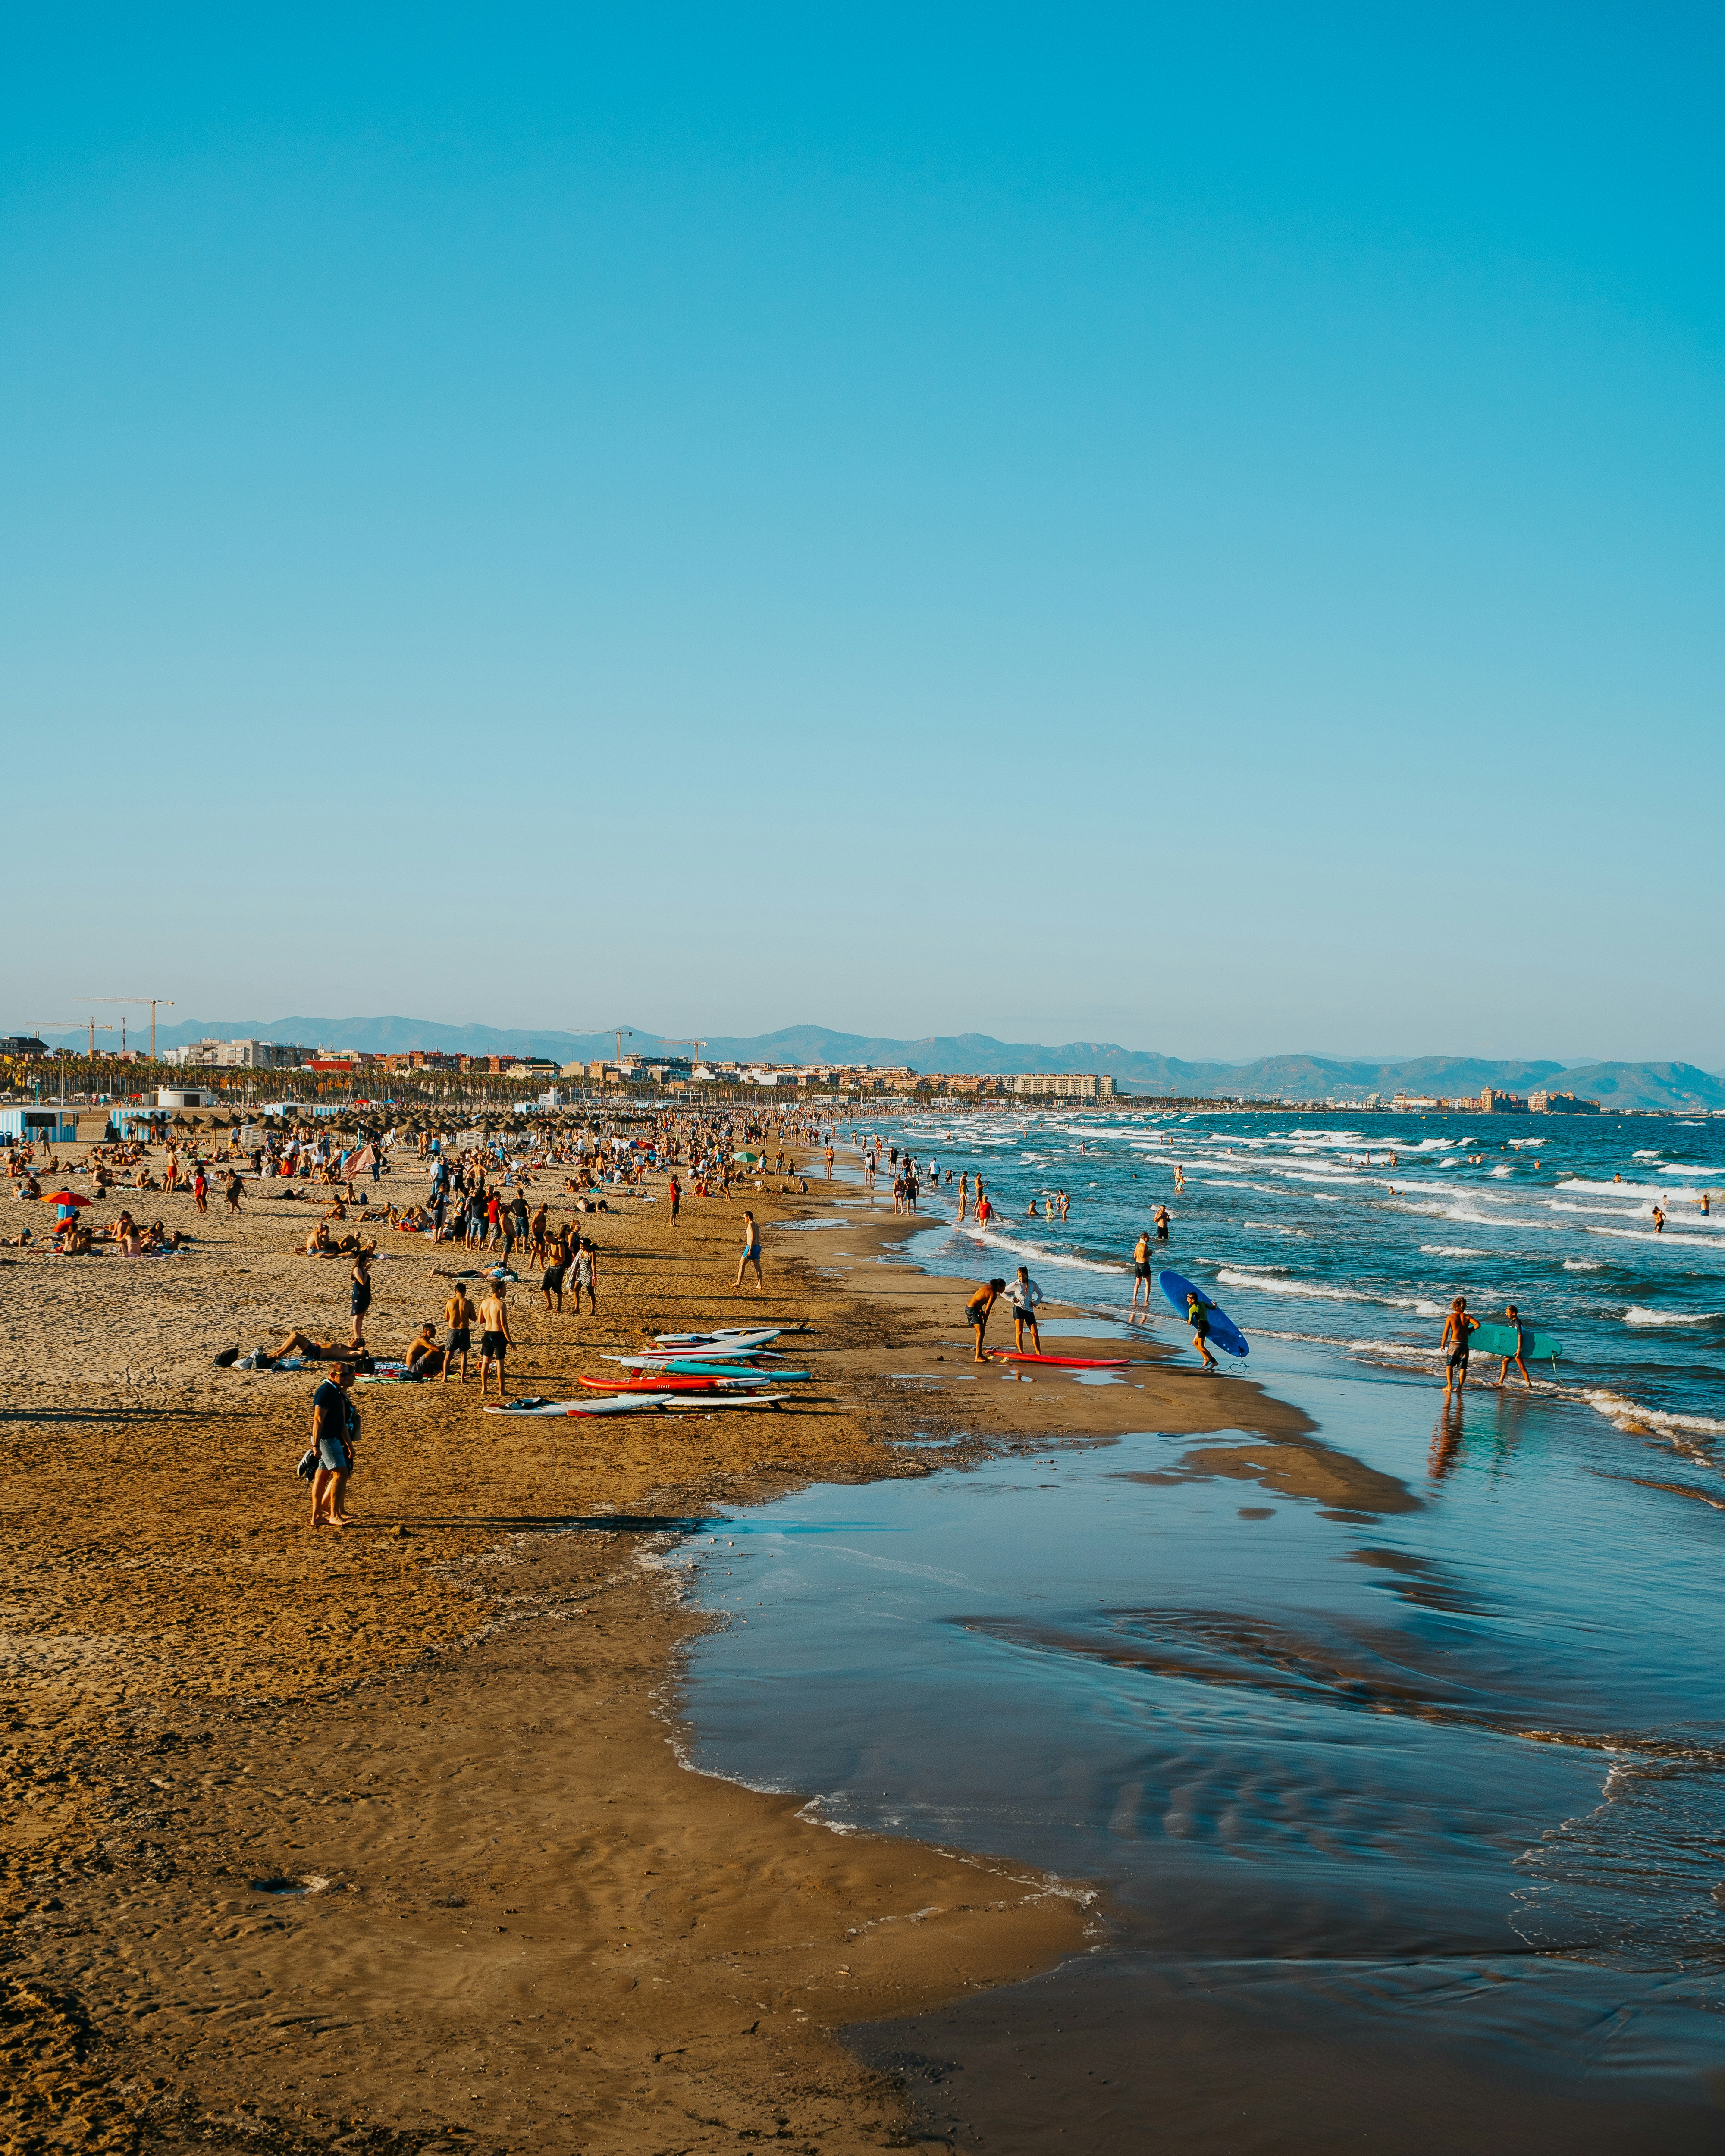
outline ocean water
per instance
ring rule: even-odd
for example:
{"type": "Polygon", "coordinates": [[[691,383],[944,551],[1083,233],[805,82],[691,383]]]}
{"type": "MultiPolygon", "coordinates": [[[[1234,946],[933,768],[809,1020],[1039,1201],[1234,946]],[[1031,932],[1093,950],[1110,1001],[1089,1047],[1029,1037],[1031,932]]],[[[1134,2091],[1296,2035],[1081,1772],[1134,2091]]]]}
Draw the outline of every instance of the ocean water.
{"type": "MultiPolygon", "coordinates": [[[[855,2036],[865,2055],[905,2075],[936,2130],[981,2148],[1715,2148],[1725,2087],[1725,1496],[1717,1373],[1721,1252],[1686,1194],[1707,1182],[1708,1128],[1643,1122],[1527,1127],[1209,1117],[1166,1124],[1122,1116],[986,1127],[894,1126],[920,1159],[981,1169],[1004,1214],[1054,1186],[1074,1198],[1068,1224],[1008,1219],[987,1248],[927,1206],[909,1247],[931,1269],[978,1274],[1016,1261],[1124,1337],[1131,1242],[1158,1196],[1175,1215],[1171,1261],[1211,1288],[1253,1340],[1250,1373],[1311,1416],[1310,1438],[1272,1448],[1241,1430],[1194,1440],[1147,1429],[1116,1440],[1021,1449],[916,1481],[806,1491],[712,1528],[675,1554],[701,1604],[745,1616],[694,1647],[684,1696],[699,1765],[762,1787],[797,1790],[834,1830],[905,1834],[1050,1870],[1091,1900],[1093,1948],[1050,1976],[855,2036]],[[1479,1389],[1445,1404],[1435,1373],[1440,1313],[1457,1291],[1483,1312],[1511,1298],[1565,1350],[1535,1394],[1479,1389]],[[1656,1199],[1673,1218],[1665,1239],[1643,1240],[1656,1199]]],[[[1165,1307],[1153,1332],[1187,1337],[1165,1307]]]]}
{"type": "MultiPolygon", "coordinates": [[[[973,1225],[911,1245],[922,1263],[973,1274],[1025,1262],[1050,1292],[1117,1311],[1129,1300],[1131,1247],[1158,1200],[1174,1216],[1171,1243],[1154,1254],[1204,1287],[1252,1338],[1312,1341],[1355,1362],[1431,1371],[1450,1298],[1465,1294],[1471,1314],[1497,1320],[1508,1301],[1564,1348],[1558,1368],[1538,1373],[1618,1424],[1653,1428],[1697,1465],[1714,1461],[1725,1432],[1725,1122],[1636,1117],[1122,1116],[1058,1118],[976,1116],[959,1123],[909,1120],[887,1134],[942,1173],[942,1197],[923,1201],[931,1219],[949,1214],[944,1170],[981,1169],[1002,1216],[983,1236],[973,1225]],[[1065,1223],[1024,1216],[1057,1188],[1073,1200],[1065,1223]],[[1721,1200],[1703,1215],[1704,1191],[1721,1200]]],[[[1184,1337],[1158,1295],[1158,1331],[1184,1337]]]]}

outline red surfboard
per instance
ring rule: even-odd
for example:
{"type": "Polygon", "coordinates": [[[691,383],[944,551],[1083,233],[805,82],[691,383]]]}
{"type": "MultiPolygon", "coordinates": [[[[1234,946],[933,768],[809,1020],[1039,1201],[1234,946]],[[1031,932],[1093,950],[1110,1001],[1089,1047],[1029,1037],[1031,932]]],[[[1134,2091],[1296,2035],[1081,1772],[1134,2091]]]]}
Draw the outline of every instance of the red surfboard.
{"type": "Polygon", "coordinates": [[[994,1350],[987,1352],[991,1358],[1081,1369],[1108,1369],[1128,1367],[1131,1358],[1085,1358],[1016,1353],[1013,1351],[994,1350]]]}

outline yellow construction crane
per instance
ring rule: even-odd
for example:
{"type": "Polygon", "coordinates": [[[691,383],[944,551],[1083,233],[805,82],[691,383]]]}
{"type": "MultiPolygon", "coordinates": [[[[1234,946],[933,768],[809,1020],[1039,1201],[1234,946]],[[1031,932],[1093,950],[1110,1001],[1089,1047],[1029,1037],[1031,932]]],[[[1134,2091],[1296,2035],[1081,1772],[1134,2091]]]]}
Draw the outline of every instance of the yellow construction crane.
{"type": "MultiPolygon", "coordinates": [[[[111,1003],[131,1005],[148,1004],[151,1014],[150,1059],[153,1062],[156,1058],[157,1010],[158,1006],[173,1008],[173,999],[141,996],[134,998],[105,998],[98,999],[111,1003]]],[[[124,1045],[124,1019],[122,1019],[122,1049],[124,1045]]]]}

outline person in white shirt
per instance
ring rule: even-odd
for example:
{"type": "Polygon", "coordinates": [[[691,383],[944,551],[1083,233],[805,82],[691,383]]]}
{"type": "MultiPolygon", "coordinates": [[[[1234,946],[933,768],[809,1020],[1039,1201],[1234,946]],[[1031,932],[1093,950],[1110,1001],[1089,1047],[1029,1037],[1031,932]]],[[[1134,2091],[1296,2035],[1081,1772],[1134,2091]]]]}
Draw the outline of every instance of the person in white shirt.
{"type": "Polygon", "coordinates": [[[1031,1352],[1039,1355],[1041,1352],[1035,1308],[1045,1298],[1040,1288],[1031,1280],[1025,1267],[1020,1265],[1009,1291],[1011,1303],[1016,1353],[1024,1353],[1024,1337],[1027,1328],[1031,1339],[1031,1352]]]}

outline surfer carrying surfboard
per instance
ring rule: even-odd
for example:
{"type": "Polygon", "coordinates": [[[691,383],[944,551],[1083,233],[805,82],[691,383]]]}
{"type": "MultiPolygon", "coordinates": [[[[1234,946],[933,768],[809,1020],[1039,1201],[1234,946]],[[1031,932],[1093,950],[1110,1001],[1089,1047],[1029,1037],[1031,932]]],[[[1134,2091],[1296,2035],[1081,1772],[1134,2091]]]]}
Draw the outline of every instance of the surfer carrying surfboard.
{"type": "Polygon", "coordinates": [[[1516,1348],[1513,1355],[1504,1357],[1502,1360],[1499,1377],[1493,1389],[1503,1389],[1512,1362],[1519,1369],[1529,1390],[1532,1389],[1531,1377],[1526,1366],[1525,1356],[1533,1349],[1532,1334],[1522,1325],[1516,1305],[1506,1306],[1506,1318],[1516,1334],[1516,1348]]]}
{"type": "Polygon", "coordinates": [[[1209,1306],[1195,1291],[1188,1291],[1186,1319],[1192,1327],[1194,1344],[1199,1351],[1205,1369],[1214,1371],[1219,1368],[1210,1353],[1209,1343],[1209,1306]]]}

